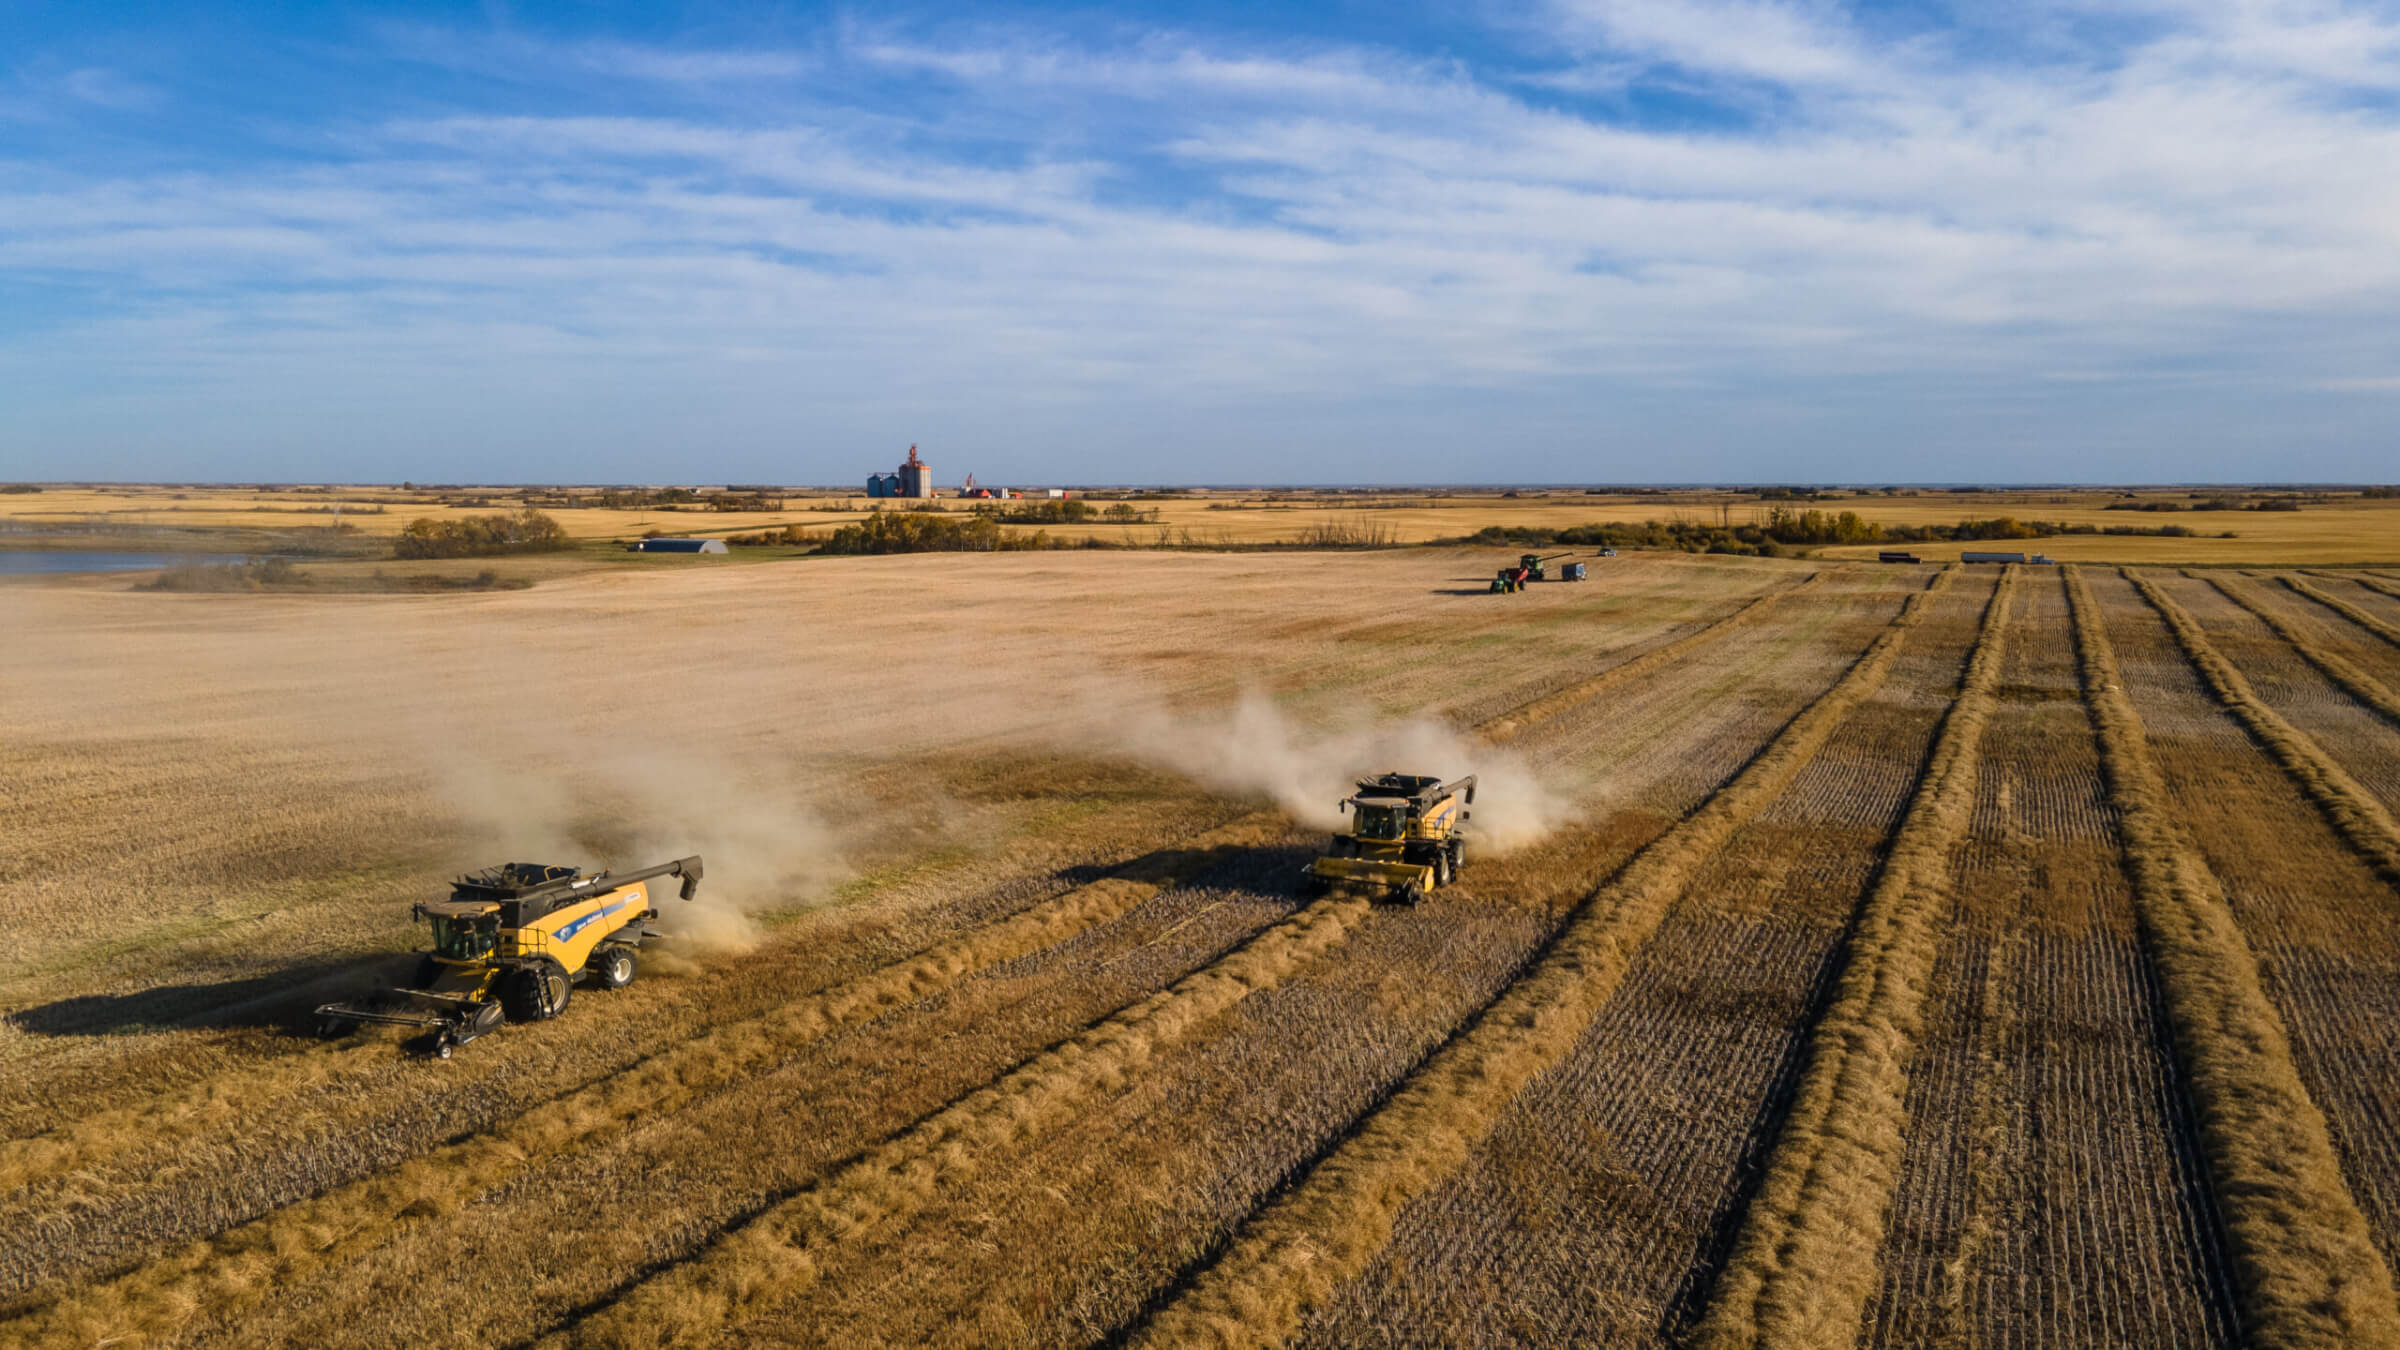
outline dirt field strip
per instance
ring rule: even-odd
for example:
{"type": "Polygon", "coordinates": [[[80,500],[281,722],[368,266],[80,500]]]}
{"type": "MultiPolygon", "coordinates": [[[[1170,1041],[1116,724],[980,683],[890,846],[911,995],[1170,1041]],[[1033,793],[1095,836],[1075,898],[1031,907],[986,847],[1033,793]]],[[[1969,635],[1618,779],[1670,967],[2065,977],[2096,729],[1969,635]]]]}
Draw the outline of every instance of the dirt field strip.
{"type": "Polygon", "coordinates": [[[2302,575],[2335,581],[2346,580],[2353,581],[2366,588],[2395,598],[2400,598],[2400,581],[2384,574],[2363,571],[2339,572],[2314,569],[2302,569],[2302,575]]]}
{"type": "MultiPolygon", "coordinates": [[[[2301,580],[2297,576],[2287,573],[2280,578],[2286,587],[2326,607],[2394,646],[2400,646],[2400,625],[2395,625],[2301,580]]],[[[2389,594],[2400,595],[2400,588],[2374,584],[2363,578],[2358,579],[2369,588],[2389,594]]]]}
{"type": "Polygon", "coordinates": [[[826,1249],[847,1239],[902,1224],[987,1151],[1025,1137],[1079,1103],[1120,1084],[1163,1047],[1262,988],[1271,987],[1343,941],[1371,910],[1365,899],[1329,897],[1288,917],[1223,959],[1049,1051],[877,1147],[841,1171],[767,1209],[693,1258],[650,1277],[568,1329],[572,1345],[640,1347],[705,1343],[747,1315],[810,1287],[826,1249]]]}
{"type": "Polygon", "coordinates": [[[1900,613],[1832,688],[1796,716],[1756,758],[1694,813],[1648,847],[1581,906],[1531,969],[1418,1069],[1332,1153],[1256,1217],[1212,1265],[1196,1274],[1182,1296],[1152,1316],[1131,1338],[1136,1346],[1281,1345],[1339,1282],[1356,1276],[1387,1242],[1399,1209],[1458,1167],[1528,1080],[1563,1057],[1613,991],[1635,952],[1694,874],[1740,825],[1768,805],[1820,749],[1850,710],[1878,689],[1923,610],[1956,574],[1946,568],[1923,590],[1910,595],[1900,613]]]}
{"type": "Polygon", "coordinates": [[[2219,575],[2187,572],[2187,576],[2207,579],[2217,591],[2263,621],[2305,659],[2350,694],[2395,724],[2400,724],[2400,697],[2376,678],[2322,645],[2260,599],[2250,587],[2219,575]]]}
{"type": "Polygon", "coordinates": [[[1690,653],[1764,617],[1777,602],[1818,585],[1830,574],[1821,570],[1786,588],[1757,595],[1728,615],[1699,630],[1638,655],[1592,677],[1526,703],[1504,714],[1482,730],[1483,738],[1495,744],[1507,744],[1528,726],[1556,715],[1626,681],[1641,677],[1687,657],[1690,653]]]}
{"type": "Polygon", "coordinates": [[[2126,569],[2122,573],[2162,618],[2217,699],[2232,712],[2329,819],[2339,833],[2386,882],[2400,887],[2400,826],[2379,801],[2315,742],[2258,699],[2245,677],[2223,656],[2189,615],[2154,583],[2126,569]]]}
{"type": "Polygon", "coordinates": [[[1692,1339],[1706,1347],[1849,1347],[1857,1341],[1861,1317],[1879,1275],[1876,1259],[1903,1155],[1907,1081],[1928,987],[1950,909],[1953,853],[1971,823],[1983,731],[1991,718],[2018,572],[2011,566],[1990,598],[1962,690],[1945,719],[1928,769],[1852,936],[1835,1000],[1812,1036],[1808,1065],[1733,1248],[1692,1339]]]}
{"type": "Polygon", "coordinates": [[[2286,1033],[2262,987],[2257,964],[2216,879],[2177,823],[2175,804],[2153,759],[2087,582],[2071,565],[2065,571],[2086,688],[2144,933],[2156,964],[2229,1247],[2250,1342],[2261,1347],[2400,1346],[2400,1316],[2391,1275],[2343,1175],[2323,1116],[2299,1079],[2286,1033]]]}

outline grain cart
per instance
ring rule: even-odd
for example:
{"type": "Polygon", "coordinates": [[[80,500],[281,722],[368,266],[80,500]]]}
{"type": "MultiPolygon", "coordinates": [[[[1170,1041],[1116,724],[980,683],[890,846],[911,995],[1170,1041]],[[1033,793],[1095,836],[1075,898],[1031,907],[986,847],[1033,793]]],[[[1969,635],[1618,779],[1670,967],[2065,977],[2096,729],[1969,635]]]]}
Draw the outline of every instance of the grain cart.
{"type": "Polygon", "coordinates": [[[1465,808],[1474,798],[1476,779],[1471,776],[1448,782],[1434,777],[1389,773],[1357,781],[1358,792],[1338,804],[1351,820],[1350,833],[1333,836],[1327,853],[1310,864],[1303,877],[1304,890],[1317,895],[1337,887],[1409,904],[1454,879],[1464,860],[1463,826],[1470,814],[1465,808]]]}
{"type": "Polygon", "coordinates": [[[680,898],[692,900],[702,876],[702,859],[695,855],[622,875],[605,871],[587,875],[572,867],[512,862],[457,879],[449,899],[415,904],[412,915],[431,924],[433,949],[421,957],[413,984],[354,1002],[329,1003],[316,1009],[319,1034],[336,1037],[367,1023],[421,1028],[432,1036],[432,1053],[446,1060],[453,1047],[494,1030],[502,1020],[539,1021],[564,1011],[577,981],[612,990],[629,984],[637,971],[636,949],[646,940],[663,936],[648,925],[656,916],[651,879],[672,875],[681,879],[680,898]]]}

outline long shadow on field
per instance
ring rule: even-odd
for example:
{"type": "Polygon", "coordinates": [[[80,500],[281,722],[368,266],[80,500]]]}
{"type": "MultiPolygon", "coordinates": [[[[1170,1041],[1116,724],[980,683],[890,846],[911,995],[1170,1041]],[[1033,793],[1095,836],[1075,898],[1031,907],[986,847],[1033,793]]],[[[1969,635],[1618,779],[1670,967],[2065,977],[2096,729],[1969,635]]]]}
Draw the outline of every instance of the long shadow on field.
{"type": "Polygon", "coordinates": [[[48,1036],[99,1036],[169,1029],[255,1029],[306,1030],[309,1013],[320,1003],[406,982],[418,958],[413,952],[320,962],[214,982],[159,985],[128,993],[78,996],[9,1013],[4,1021],[29,1034],[48,1036]]]}
{"type": "Polygon", "coordinates": [[[1489,574],[1481,576],[1460,578],[1454,577],[1449,579],[1458,585],[1432,588],[1431,594],[1441,595],[1464,595],[1489,594],[1492,578],[1489,574]]]}

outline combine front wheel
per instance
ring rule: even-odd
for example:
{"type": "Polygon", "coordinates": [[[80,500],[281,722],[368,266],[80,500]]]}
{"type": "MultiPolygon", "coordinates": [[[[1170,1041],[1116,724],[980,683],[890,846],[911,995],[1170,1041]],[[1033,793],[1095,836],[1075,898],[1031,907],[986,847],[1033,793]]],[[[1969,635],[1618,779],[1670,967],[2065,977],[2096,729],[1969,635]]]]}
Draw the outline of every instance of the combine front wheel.
{"type": "Polygon", "coordinates": [[[572,983],[564,969],[554,960],[543,958],[538,963],[513,970],[502,980],[501,1001],[510,1020],[521,1022],[539,1021],[555,1016],[566,1008],[571,996],[572,983]]]}

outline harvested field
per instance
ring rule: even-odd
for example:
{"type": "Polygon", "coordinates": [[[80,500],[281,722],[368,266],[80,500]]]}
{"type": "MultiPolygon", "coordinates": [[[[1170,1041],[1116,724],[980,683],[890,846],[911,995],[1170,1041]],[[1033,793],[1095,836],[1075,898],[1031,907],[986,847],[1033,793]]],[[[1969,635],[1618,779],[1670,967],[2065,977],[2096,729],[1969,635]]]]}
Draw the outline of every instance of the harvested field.
{"type": "Polygon", "coordinates": [[[2400,1343],[2391,1267],[2400,1247],[2400,689],[2399,600],[2369,574],[1933,568],[1628,554],[1583,583],[1485,595],[1481,553],[1011,554],[565,574],[530,591],[346,597],[135,593],[76,583],[8,589],[20,639],[0,652],[0,869],[14,942],[0,964],[0,1346],[833,1345],[2299,1345],[2400,1343]],[[323,1043],[300,1033],[310,1006],[406,971],[410,901],[501,855],[632,866],[695,851],[709,864],[683,943],[633,985],[426,1061],[383,1032],[323,1043]],[[1350,774],[1385,768],[1481,775],[1469,867],[1416,908],[1298,894],[1350,774]]]}

